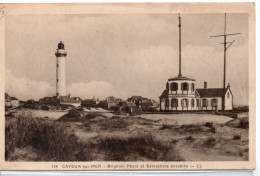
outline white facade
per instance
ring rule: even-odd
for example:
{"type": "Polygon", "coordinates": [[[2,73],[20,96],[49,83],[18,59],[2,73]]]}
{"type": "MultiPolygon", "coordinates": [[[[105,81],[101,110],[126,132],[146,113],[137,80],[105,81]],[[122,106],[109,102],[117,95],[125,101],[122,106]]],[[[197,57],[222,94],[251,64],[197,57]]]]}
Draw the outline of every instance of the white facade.
{"type": "Polygon", "coordinates": [[[65,49],[64,50],[64,45],[61,41],[58,45],[58,49],[57,49],[55,54],[56,56],[56,95],[59,96],[66,96],[66,57],[67,53],[65,49]]]}
{"type": "Polygon", "coordinates": [[[197,108],[196,104],[195,85],[195,80],[183,77],[176,77],[178,78],[169,79],[166,85],[165,96],[161,96],[160,99],[160,110],[163,111],[179,111],[196,110],[197,108]]]}
{"type": "Polygon", "coordinates": [[[225,110],[232,110],[233,108],[233,97],[232,93],[230,89],[230,86],[225,95],[225,110]]]}
{"type": "Polygon", "coordinates": [[[195,80],[190,78],[182,77],[177,77],[168,80],[166,84],[166,88],[163,93],[160,97],[160,111],[186,111],[209,110],[222,110],[222,105],[223,97],[225,97],[225,110],[233,110],[233,96],[229,86],[225,89],[221,88],[217,88],[209,89],[206,87],[203,89],[195,89],[195,80]]]}

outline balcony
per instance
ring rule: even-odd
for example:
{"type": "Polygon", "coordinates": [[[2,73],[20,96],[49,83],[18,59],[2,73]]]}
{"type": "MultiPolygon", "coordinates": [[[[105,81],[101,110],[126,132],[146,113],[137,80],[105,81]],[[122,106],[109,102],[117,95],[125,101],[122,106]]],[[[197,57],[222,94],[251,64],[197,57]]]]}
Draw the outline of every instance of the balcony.
{"type": "Polygon", "coordinates": [[[57,57],[66,56],[67,56],[67,51],[62,49],[57,49],[59,50],[56,50],[55,54],[57,57]]]}

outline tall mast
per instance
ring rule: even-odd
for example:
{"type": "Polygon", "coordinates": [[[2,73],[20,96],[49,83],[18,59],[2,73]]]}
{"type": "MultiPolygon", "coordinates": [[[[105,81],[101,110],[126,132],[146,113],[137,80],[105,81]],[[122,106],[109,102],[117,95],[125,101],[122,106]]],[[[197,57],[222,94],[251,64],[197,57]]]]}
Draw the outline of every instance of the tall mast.
{"type": "MultiPolygon", "coordinates": [[[[227,42],[227,36],[233,35],[237,35],[241,33],[238,33],[226,34],[226,14],[225,12],[224,27],[224,35],[209,36],[212,37],[224,37],[224,43],[220,43],[223,44],[224,44],[224,67],[223,82],[223,90],[225,90],[226,86],[226,52],[229,47],[236,41],[234,40],[231,42],[227,42]],[[226,45],[229,44],[228,46],[226,45]]],[[[225,111],[225,95],[223,95],[222,100],[222,110],[225,111]]]]}
{"type": "Polygon", "coordinates": [[[180,13],[178,18],[179,20],[179,26],[178,24],[179,30],[179,73],[178,77],[181,77],[182,76],[181,71],[181,20],[180,13]]]}
{"type": "MultiPolygon", "coordinates": [[[[226,12],[225,14],[224,29],[224,44],[223,42],[224,46],[224,71],[223,78],[224,76],[223,81],[223,88],[225,91],[226,83],[226,49],[227,51],[226,44],[227,44],[226,39],[226,12]]],[[[225,98],[223,98],[223,104],[224,106],[225,104],[225,98]]],[[[225,107],[223,106],[224,107],[223,109],[223,111],[225,107]]]]}

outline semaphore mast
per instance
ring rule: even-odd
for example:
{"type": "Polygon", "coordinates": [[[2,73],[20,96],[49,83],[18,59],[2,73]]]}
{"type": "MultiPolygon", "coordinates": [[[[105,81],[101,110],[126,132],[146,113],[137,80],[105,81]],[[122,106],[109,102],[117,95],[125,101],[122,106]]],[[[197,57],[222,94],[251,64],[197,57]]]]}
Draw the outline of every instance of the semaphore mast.
{"type": "MultiPolygon", "coordinates": [[[[225,12],[224,28],[224,33],[223,35],[209,36],[212,37],[224,37],[224,43],[220,43],[223,44],[224,44],[224,67],[223,82],[223,87],[224,91],[226,87],[226,52],[229,47],[236,41],[234,40],[231,42],[227,42],[227,36],[233,35],[237,35],[241,33],[238,33],[226,34],[226,14],[225,12]]],[[[225,96],[223,96],[222,99],[222,110],[225,111],[225,96]]]]}

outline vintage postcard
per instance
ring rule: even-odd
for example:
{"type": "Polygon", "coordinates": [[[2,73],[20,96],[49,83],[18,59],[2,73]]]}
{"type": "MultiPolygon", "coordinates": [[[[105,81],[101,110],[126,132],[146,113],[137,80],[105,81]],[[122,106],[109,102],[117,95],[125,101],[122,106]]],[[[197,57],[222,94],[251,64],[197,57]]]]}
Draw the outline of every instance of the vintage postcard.
{"type": "Polygon", "coordinates": [[[255,45],[255,10],[254,3],[123,3],[73,4],[0,4],[0,90],[1,94],[0,149],[0,170],[193,170],[244,169],[249,170],[255,168],[255,45]]]}

